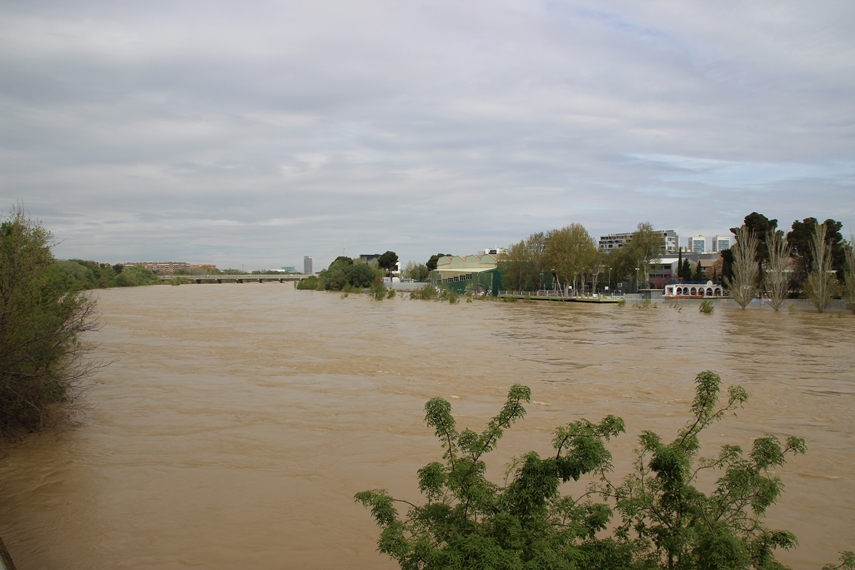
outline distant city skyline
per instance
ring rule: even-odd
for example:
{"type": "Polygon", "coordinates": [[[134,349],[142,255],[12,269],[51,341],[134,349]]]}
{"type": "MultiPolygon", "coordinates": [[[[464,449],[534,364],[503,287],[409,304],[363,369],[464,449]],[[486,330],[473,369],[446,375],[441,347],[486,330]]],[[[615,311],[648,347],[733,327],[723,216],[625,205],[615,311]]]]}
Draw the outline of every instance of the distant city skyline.
{"type": "Polygon", "coordinates": [[[57,237],[56,256],[116,263],[129,259],[176,259],[249,270],[295,265],[308,254],[318,272],[339,255],[394,250],[402,261],[423,262],[438,251],[468,254],[517,242],[532,234],[581,222],[594,239],[648,222],[684,237],[725,235],[753,210],[778,220],[781,230],[806,217],[839,220],[845,237],[855,230],[855,3],[782,1],[670,3],[514,0],[506,2],[376,2],[331,0],[192,4],[180,2],[113,3],[33,1],[0,3],[0,203],[7,213],[18,202],[57,237]]]}

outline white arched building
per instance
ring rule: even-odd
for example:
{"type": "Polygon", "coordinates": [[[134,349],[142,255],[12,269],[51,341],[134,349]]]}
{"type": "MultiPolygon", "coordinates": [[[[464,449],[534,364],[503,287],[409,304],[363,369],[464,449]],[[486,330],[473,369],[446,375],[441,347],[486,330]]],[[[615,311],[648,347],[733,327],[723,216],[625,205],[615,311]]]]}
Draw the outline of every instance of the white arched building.
{"type": "Polygon", "coordinates": [[[669,284],[665,286],[664,298],[692,298],[715,297],[724,297],[724,290],[722,286],[713,284],[711,280],[705,284],[697,283],[685,283],[669,284]]]}

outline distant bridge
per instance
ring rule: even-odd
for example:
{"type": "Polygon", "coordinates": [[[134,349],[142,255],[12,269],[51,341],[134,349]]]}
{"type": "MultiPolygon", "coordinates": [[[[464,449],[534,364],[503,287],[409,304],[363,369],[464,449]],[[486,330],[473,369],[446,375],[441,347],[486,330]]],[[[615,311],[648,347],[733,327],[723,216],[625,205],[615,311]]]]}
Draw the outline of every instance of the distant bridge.
{"type": "Polygon", "coordinates": [[[160,281],[170,281],[177,278],[185,282],[189,282],[198,284],[205,283],[244,283],[255,282],[259,283],[268,282],[277,282],[281,283],[288,282],[301,281],[311,276],[304,274],[271,275],[247,274],[216,274],[214,275],[159,275],[160,281]]]}

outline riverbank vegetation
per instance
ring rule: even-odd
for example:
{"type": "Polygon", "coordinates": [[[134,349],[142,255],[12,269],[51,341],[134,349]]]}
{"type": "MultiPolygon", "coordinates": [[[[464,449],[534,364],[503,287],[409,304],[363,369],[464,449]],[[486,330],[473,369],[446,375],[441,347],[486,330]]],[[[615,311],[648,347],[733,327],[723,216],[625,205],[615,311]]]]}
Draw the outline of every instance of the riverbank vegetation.
{"type": "MultiPolygon", "coordinates": [[[[774,472],[792,456],[807,452],[804,440],[790,436],[783,442],[773,434],[754,439],[747,454],[739,445],[726,445],[709,457],[701,456],[700,436],[706,429],[744,405],[749,396],[740,386],[729,386],[724,404],[719,403],[721,378],[708,370],[695,377],[695,395],[687,423],[670,442],[652,431],[641,431],[633,471],[621,481],[612,479],[613,458],[605,444],[626,431],[623,420],[610,414],[597,423],[582,419],[559,427],[553,432],[552,449],[543,455],[533,450],[512,460],[501,484],[487,478],[484,457],[495,449],[505,430],[526,415],[523,404],[531,401],[528,387],[514,384],[503,407],[482,432],[458,429],[448,401],[436,397],[425,404],[427,426],[433,429],[443,449],[442,461],[433,461],[418,471],[418,485],[426,501],[421,505],[397,500],[380,488],[355,494],[356,501],[368,508],[381,530],[377,548],[398,562],[402,569],[604,569],[784,569],[775,557],[776,550],[796,548],[797,539],[790,531],[765,526],[766,511],[780,497],[784,484],[774,472]],[[564,485],[586,477],[587,485],[568,494],[564,485]],[[408,509],[402,517],[396,506],[408,509]],[[714,483],[708,475],[719,474],[714,483]]],[[[848,552],[841,557],[841,565],[826,568],[852,568],[855,558],[848,552]]]]}
{"type": "Polygon", "coordinates": [[[719,282],[728,288],[731,296],[744,309],[756,296],[768,297],[774,310],[779,310],[787,298],[810,299],[819,312],[826,310],[832,299],[841,297],[847,301],[847,307],[855,312],[855,269],[851,260],[853,243],[843,239],[840,233],[841,223],[830,219],[820,223],[813,217],[794,221],[790,233],[778,229],[776,221],[754,211],[745,217],[743,226],[730,228],[735,237],[732,248],[721,251],[719,259],[707,266],[684,259],[682,251],[666,254],[664,236],[648,223],[641,223],[623,245],[607,251],[598,250],[592,236],[579,224],[571,224],[561,229],[535,233],[517,243],[508,246],[497,262],[504,290],[531,291],[556,288],[582,295],[603,291],[605,286],[614,291],[630,292],[649,287],[660,288],[667,282],[719,282]],[[650,274],[651,268],[665,256],[678,258],[669,279],[663,265],[655,279],[650,274]]]}
{"type": "Polygon", "coordinates": [[[38,223],[28,218],[21,207],[16,207],[0,226],[0,439],[7,439],[23,432],[36,431],[62,418],[81,391],[84,380],[95,370],[88,356],[88,348],[81,338],[82,334],[98,328],[94,301],[82,291],[96,274],[79,263],[69,271],[69,264],[56,261],[52,254],[53,236],[38,223]]]}
{"type": "Polygon", "coordinates": [[[625,246],[607,251],[598,250],[594,239],[581,224],[572,224],[560,229],[531,234],[528,238],[507,247],[498,264],[504,289],[519,291],[533,291],[546,288],[569,288],[582,294],[599,291],[606,277],[608,284],[624,282],[633,284],[633,290],[648,284],[650,264],[662,255],[665,243],[662,234],[654,230],[650,223],[640,223],[625,246]]]}
{"type": "Polygon", "coordinates": [[[117,287],[127,287],[160,284],[160,280],[156,274],[143,266],[133,265],[124,266],[120,264],[113,265],[78,259],[56,261],[56,265],[63,273],[69,287],[81,290],[117,287]]]}

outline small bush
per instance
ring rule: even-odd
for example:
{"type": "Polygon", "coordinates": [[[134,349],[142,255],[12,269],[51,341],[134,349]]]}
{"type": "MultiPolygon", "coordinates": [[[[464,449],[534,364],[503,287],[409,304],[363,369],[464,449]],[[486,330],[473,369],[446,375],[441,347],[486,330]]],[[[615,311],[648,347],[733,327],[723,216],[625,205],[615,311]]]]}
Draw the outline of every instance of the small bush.
{"type": "Polygon", "coordinates": [[[381,301],[387,297],[387,291],[382,275],[376,275],[371,284],[369,290],[369,295],[373,300],[381,301]]]}
{"type": "Polygon", "coordinates": [[[443,291],[440,297],[440,300],[445,300],[449,302],[449,304],[455,304],[459,302],[459,294],[453,289],[449,288],[444,290],[443,291]]]}
{"type": "Polygon", "coordinates": [[[311,276],[307,278],[294,283],[296,288],[302,290],[318,290],[319,281],[316,276],[311,276]]]}
{"type": "Polygon", "coordinates": [[[423,287],[415,290],[410,293],[410,299],[415,300],[437,300],[439,296],[437,289],[432,285],[428,284],[423,287]]]}
{"type": "Polygon", "coordinates": [[[701,303],[699,307],[699,312],[706,314],[712,314],[715,309],[713,302],[705,299],[701,303]]]}

